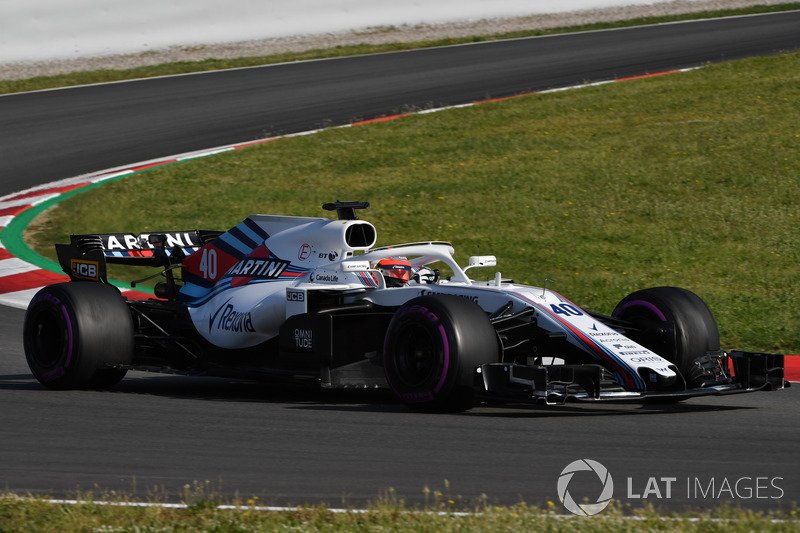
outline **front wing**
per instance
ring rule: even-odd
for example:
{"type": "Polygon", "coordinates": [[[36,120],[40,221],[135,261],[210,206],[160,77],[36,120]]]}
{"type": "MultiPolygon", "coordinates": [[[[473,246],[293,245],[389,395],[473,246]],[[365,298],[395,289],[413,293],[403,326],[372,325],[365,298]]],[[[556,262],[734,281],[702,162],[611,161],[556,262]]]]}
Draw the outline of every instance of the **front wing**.
{"type": "Polygon", "coordinates": [[[784,388],[784,356],[779,354],[733,351],[712,353],[713,359],[719,362],[715,372],[706,373],[705,378],[694,379],[689,384],[683,376],[668,390],[628,391],[610,379],[607,372],[599,365],[546,365],[536,366],[505,363],[492,363],[481,365],[476,372],[476,388],[480,398],[492,401],[557,404],[573,401],[591,402],[606,401],[622,402],[627,401],[640,402],[644,400],[676,401],[693,397],[743,393],[784,388]]]}

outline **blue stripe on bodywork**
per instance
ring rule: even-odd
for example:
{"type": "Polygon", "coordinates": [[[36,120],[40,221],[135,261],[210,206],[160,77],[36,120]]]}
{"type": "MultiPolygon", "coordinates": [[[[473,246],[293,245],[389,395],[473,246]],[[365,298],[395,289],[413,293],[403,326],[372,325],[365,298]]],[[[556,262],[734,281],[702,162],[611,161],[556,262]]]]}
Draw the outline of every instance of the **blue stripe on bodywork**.
{"type": "MultiPolygon", "coordinates": [[[[597,357],[602,360],[606,360],[613,365],[612,369],[617,380],[622,382],[629,381],[623,378],[628,375],[629,380],[633,381],[633,388],[644,391],[646,388],[644,382],[635,370],[628,363],[581,331],[576,327],[559,317],[545,306],[531,300],[519,293],[513,293],[531,304],[539,310],[554,319],[565,327],[568,334],[581,345],[585,347],[587,352],[597,357]],[[621,370],[627,370],[624,377],[621,374],[621,370]]],[[[554,293],[561,301],[570,302],[556,293],[554,293]]]]}
{"type": "Polygon", "coordinates": [[[236,253],[230,254],[237,258],[240,258],[250,253],[254,247],[249,247],[239,239],[232,235],[233,230],[230,231],[219,236],[218,239],[236,251],[236,253]]]}
{"type": "Polygon", "coordinates": [[[244,221],[238,227],[249,236],[252,240],[260,245],[269,237],[269,233],[266,231],[254,221],[249,218],[244,221]]]}

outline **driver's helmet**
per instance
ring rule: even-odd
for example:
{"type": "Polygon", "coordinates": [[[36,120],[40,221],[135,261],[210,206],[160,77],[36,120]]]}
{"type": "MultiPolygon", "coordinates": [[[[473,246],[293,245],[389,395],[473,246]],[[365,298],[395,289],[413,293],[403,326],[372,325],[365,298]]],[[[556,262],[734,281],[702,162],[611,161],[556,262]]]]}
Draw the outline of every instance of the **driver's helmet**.
{"type": "Polygon", "coordinates": [[[412,277],[412,282],[416,282],[418,284],[427,284],[434,283],[438,280],[438,276],[437,272],[430,268],[426,266],[421,266],[423,267],[415,268],[412,277]]]}
{"type": "Polygon", "coordinates": [[[379,261],[377,267],[382,273],[385,279],[387,287],[399,287],[408,283],[414,273],[413,268],[410,262],[401,258],[387,258],[379,261]]]}

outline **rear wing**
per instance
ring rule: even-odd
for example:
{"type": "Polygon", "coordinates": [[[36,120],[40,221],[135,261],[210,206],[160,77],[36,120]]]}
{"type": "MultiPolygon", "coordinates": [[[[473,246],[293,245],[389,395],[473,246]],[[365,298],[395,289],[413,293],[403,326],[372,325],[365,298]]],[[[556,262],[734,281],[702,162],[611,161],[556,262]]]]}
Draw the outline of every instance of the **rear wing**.
{"type": "Polygon", "coordinates": [[[138,234],[122,233],[78,235],[71,235],[69,244],[55,244],[59,262],[63,270],[72,280],[97,281],[106,281],[106,263],[129,265],[151,266],[168,268],[174,264],[180,264],[183,258],[190,255],[222,233],[218,231],[198,230],[185,231],[155,232],[138,234]]]}

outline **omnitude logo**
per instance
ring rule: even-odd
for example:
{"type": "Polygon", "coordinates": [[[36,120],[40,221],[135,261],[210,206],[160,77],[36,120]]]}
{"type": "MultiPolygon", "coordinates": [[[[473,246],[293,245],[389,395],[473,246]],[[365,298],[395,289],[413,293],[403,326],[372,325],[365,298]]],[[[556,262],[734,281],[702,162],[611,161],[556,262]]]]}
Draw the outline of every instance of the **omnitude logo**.
{"type": "MultiPolygon", "coordinates": [[[[560,501],[569,512],[579,516],[591,516],[599,513],[607,507],[613,495],[614,486],[612,477],[606,468],[598,462],[590,459],[579,459],[566,466],[559,476],[557,490],[560,501]],[[575,501],[575,497],[570,493],[569,488],[575,473],[587,472],[600,481],[602,488],[594,499],[594,503],[588,503],[580,504],[575,501]]],[[[580,495],[586,497],[585,493],[580,495]]]]}

